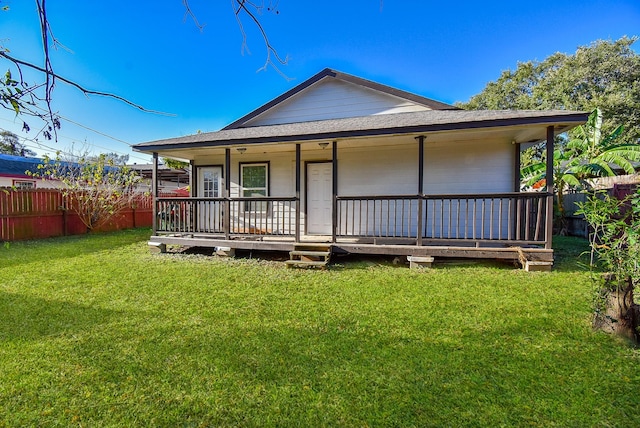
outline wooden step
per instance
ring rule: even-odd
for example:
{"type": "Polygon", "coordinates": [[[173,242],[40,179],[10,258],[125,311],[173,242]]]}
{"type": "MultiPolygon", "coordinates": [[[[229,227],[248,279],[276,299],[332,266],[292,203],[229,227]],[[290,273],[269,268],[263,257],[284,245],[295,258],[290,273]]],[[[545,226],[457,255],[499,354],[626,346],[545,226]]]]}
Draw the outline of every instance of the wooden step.
{"type": "Polygon", "coordinates": [[[296,250],[289,252],[290,256],[299,256],[318,257],[329,257],[331,253],[328,251],[313,251],[299,250],[296,250]]]}
{"type": "Polygon", "coordinates": [[[297,251],[314,251],[331,252],[332,246],[331,244],[325,244],[321,243],[317,244],[313,243],[312,244],[306,243],[304,244],[297,244],[294,246],[294,250],[297,251]]]}
{"type": "Polygon", "coordinates": [[[294,246],[294,250],[290,252],[290,260],[286,261],[287,267],[318,267],[323,268],[327,266],[331,256],[331,245],[323,244],[298,244],[294,246]]]}
{"type": "Polygon", "coordinates": [[[326,268],[327,264],[327,261],[315,261],[293,260],[288,260],[284,262],[287,266],[288,267],[315,267],[326,268]]]}

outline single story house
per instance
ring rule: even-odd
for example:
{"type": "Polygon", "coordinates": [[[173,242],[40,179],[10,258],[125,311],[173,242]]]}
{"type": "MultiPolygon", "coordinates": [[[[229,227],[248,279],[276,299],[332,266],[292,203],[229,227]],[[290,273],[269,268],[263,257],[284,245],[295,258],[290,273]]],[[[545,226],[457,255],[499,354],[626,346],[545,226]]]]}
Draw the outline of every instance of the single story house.
{"type": "Polygon", "coordinates": [[[42,159],[30,157],[25,157],[6,154],[0,154],[0,187],[10,187],[20,189],[51,188],[56,188],[56,183],[50,180],[43,180],[27,174],[27,171],[33,173],[38,172],[38,165],[42,163],[42,159]]]}
{"type": "Polygon", "coordinates": [[[137,144],[133,150],[152,154],[157,178],[158,156],[188,160],[192,169],[191,196],[179,199],[159,198],[154,178],[155,221],[150,244],[162,250],[166,244],[241,249],[257,249],[291,251],[324,247],[332,252],[404,255],[426,260],[435,257],[470,257],[527,260],[548,265],[553,262],[552,235],[552,179],[541,192],[520,192],[520,146],[547,140],[547,150],[552,154],[555,136],[587,121],[588,112],[563,111],[470,111],[327,68],[297,86],[218,131],[137,144]]]}

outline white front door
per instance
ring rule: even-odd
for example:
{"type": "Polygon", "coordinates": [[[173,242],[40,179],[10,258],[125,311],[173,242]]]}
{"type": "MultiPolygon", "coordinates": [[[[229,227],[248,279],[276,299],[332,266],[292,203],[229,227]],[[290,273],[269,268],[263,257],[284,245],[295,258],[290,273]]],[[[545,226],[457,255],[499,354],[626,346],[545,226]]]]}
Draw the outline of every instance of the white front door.
{"type": "Polygon", "coordinates": [[[332,163],[309,163],[306,170],[307,178],[306,194],[307,216],[307,234],[328,235],[332,234],[332,163]]]}
{"type": "MultiPolygon", "coordinates": [[[[198,175],[197,196],[203,198],[220,198],[223,196],[222,187],[222,167],[215,166],[209,167],[198,167],[198,175]]],[[[198,229],[203,232],[223,232],[222,217],[222,201],[200,201],[197,206],[198,216],[198,229]]]]}

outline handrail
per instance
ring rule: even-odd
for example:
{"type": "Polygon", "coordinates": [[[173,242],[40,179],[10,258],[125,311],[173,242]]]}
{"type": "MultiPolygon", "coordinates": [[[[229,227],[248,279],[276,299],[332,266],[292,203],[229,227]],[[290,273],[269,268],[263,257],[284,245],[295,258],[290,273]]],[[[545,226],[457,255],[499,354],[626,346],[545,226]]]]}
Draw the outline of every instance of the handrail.
{"type": "Polygon", "coordinates": [[[425,194],[421,195],[417,194],[407,195],[382,195],[360,196],[337,196],[337,200],[381,200],[396,199],[400,200],[415,199],[419,198],[424,199],[479,199],[496,198],[531,197],[550,196],[549,192],[505,192],[503,193],[473,194],[425,194]]]}
{"type": "Polygon", "coordinates": [[[188,202],[189,201],[229,201],[252,202],[276,202],[281,201],[292,202],[298,199],[295,197],[216,197],[159,197],[155,200],[164,202],[167,201],[188,202]]]}

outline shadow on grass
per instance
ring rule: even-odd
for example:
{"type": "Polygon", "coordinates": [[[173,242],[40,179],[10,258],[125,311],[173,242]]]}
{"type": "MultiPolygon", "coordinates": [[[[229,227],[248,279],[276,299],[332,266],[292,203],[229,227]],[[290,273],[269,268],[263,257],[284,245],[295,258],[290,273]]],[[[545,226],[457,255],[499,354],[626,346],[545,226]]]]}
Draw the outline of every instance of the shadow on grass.
{"type": "Polygon", "coordinates": [[[43,337],[67,334],[77,334],[85,332],[95,325],[106,323],[117,314],[113,311],[84,306],[73,303],[48,300],[37,297],[1,292],[0,294],[0,340],[37,340],[43,337]]]}
{"type": "MultiPolygon", "coordinates": [[[[409,269],[409,263],[405,256],[347,254],[345,255],[337,255],[332,256],[330,268],[335,269],[354,269],[354,270],[379,266],[386,267],[404,269],[409,269]]],[[[519,266],[512,261],[506,260],[467,258],[446,258],[436,258],[431,269],[446,269],[452,267],[470,267],[474,266],[510,270],[519,268],[519,266]]]]}
{"type": "MultiPolygon", "coordinates": [[[[119,374],[117,380],[153,394],[153,403],[143,410],[147,418],[159,417],[166,424],[179,423],[178,417],[213,425],[253,425],[276,416],[279,424],[322,425],[397,425],[399,420],[414,426],[461,424],[485,426],[553,423],[558,416],[556,402],[562,402],[574,425],[589,424],[588,406],[600,406],[599,411],[606,412],[607,402],[585,392],[602,385],[603,379],[593,374],[597,360],[592,361],[590,355],[566,352],[567,339],[555,342],[545,338],[544,330],[553,331],[555,326],[547,318],[515,319],[481,332],[476,330],[456,333],[433,328],[432,335],[416,332],[392,333],[381,326],[365,326],[359,320],[346,317],[311,321],[302,326],[244,327],[229,325],[229,329],[178,327],[144,332],[133,350],[118,349],[119,344],[104,343],[99,347],[112,350],[99,358],[86,347],[79,347],[81,360],[101,371],[100,379],[119,374]],[[581,379],[575,391],[568,390],[562,383],[581,379]],[[176,398],[176,391],[190,390],[190,398],[176,398]],[[206,396],[216,396],[215,408],[208,403],[206,396]]],[[[569,340],[578,348],[580,338],[569,340]]]]}
{"type": "Polygon", "coordinates": [[[0,245],[0,268],[30,263],[44,263],[59,259],[75,257],[126,246],[147,239],[151,236],[151,231],[148,227],[114,232],[102,232],[37,240],[12,242],[4,245],[0,245]]]}

